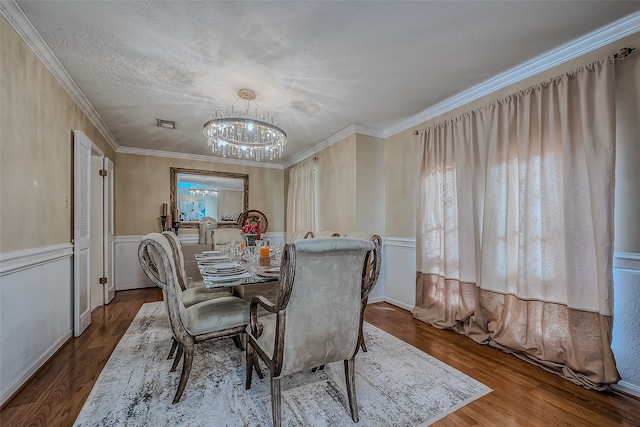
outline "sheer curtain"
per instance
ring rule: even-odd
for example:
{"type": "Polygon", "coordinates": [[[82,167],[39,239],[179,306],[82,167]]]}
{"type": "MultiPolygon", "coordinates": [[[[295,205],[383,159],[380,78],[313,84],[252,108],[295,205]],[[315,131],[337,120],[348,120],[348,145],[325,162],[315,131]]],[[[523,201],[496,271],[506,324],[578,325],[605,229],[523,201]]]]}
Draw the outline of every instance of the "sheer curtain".
{"type": "Polygon", "coordinates": [[[315,225],[315,201],[314,170],[312,161],[308,160],[292,168],[289,172],[289,183],[287,201],[287,238],[289,239],[296,230],[303,230],[314,231],[315,225]]]}
{"type": "Polygon", "coordinates": [[[607,58],[426,130],[422,136],[423,160],[417,231],[417,272],[415,317],[440,328],[451,328],[480,342],[504,349],[587,387],[601,389],[620,380],[611,349],[612,313],[613,198],[615,151],[614,70],[612,58],[607,58]]]}

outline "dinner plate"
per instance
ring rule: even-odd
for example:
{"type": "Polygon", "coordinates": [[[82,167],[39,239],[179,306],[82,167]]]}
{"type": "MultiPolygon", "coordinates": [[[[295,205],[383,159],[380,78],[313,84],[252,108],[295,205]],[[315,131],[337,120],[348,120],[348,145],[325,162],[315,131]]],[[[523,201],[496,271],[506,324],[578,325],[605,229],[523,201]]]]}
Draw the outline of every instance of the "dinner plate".
{"type": "Polygon", "coordinates": [[[280,268],[279,266],[277,267],[273,267],[265,269],[268,272],[275,273],[275,272],[279,273],[280,272],[280,268]]]}
{"type": "Polygon", "coordinates": [[[245,272],[246,271],[243,267],[238,267],[234,269],[225,270],[221,271],[215,268],[211,268],[204,271],[203,273],[204,275],[213,276],[227,276],[234,275],[245,272]]]}
{"type": "Polygon", "coordinates": [[[215,267],[218,271],[225,270],[229,270],[234,269],[239,267],[241,266],[237,263],[233,262],[229,262],[225,263],[219,263],[215,265],[215,267]]]}
{"type": "Polygon", "coordinates": [[[203,251],[202,254],[209,255],[220,255],[221,253],[221,251],[217,250],[213,250],[209,251],[203,251]]]}

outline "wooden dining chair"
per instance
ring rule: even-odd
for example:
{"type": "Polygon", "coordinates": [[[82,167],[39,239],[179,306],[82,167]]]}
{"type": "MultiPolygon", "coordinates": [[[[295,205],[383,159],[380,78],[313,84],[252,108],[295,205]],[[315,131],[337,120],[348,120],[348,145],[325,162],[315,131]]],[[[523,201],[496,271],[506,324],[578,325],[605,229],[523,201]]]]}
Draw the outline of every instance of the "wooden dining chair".
{"type": "Polygon", "coordinates": [[[250,388],[256,353],[266,364],[270,372],[273,426],[281,426],[281,380],[284,376],[340,360],[344,362],[348,401],[353,421],[358,422],[358,414],[355,385],[355,356],[358,352],[362,310],[361,297],[363,284],[369,257],[375,246],[372,242],[360,239],[338,238],[316,238],[299,240],[285,246],[282,257],[278,295],[273,302],[261,296],[253,297],[250,307],[250,324],[247,328],[246,365],[246,389],[250,388]],[[270,314],[257,318],[258,307],[263,308],[270,314]]]}
{"type": "MultiPolygon", "coordinates": [[[[248,305],[239,298],[231,296],[216,298],[193,305],[187,308],[183,303],[180,297],[181,289],[178,282],[177,272],[169,243],[165,237],[158,233],[151,233],[143,237],[139,245],[138,254],[142,269],[152,282],[162,289],[169,320],[173,335],[179,346],[178,353],[184,355],[182,371],[178,387],[173,400],[173,405],[179,401],[187,384],[193,360],[195,344],[205,341],[224,337],[243,336],[248,322],[248,305]]],[[[176,359],[180,358],[177,354],[176,359]]]]}

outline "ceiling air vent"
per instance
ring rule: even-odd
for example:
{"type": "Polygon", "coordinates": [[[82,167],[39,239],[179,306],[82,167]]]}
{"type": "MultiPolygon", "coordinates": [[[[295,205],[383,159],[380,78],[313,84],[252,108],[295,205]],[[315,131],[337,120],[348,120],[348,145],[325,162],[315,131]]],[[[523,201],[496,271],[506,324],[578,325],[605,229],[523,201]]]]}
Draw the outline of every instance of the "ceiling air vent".
{"type": "Polygon", "coordinates": [[[165,120],[157,118],[156,117],[157,125],[158,127],[170,129],[175,129],[176,127],[175,122],[173,121],[165,120]]]}

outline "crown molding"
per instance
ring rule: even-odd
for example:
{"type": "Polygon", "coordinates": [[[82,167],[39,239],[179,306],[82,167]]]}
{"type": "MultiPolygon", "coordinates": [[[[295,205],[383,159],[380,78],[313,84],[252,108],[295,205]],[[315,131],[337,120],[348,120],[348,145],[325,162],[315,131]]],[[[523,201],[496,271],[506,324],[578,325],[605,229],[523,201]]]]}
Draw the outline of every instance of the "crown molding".
{"type": "Polygon", "coordinates": [[[323,140],[312,147],[299,154],[284,165],[285,169],[299,162],[348,137],[357,133],[380,138],[384,138],[384,134],[382,130],[360,125],[353,124],[323,140]]]}
{"type": "Polygon", "coordinates": [[[51,73],[67,92],[91,122],[102,135],[115,152],[120,147],[115,138],[103,121],[63,66],[58,60],[17,3],[13,0],[2,0],[0,3],[0,12],[51,73]]]}
{"type": "Polygon", "coordinates": [[[510,85],[535,75],[595,50],[640,31],[640,12],[636,12],[610,24],[523,63],[503,73],[497,75],[483,82],[426,109],[421,112],[384,129],[383,134],[384,138],[394,135],[409,128],[420,124],[510,85]]]}
{"type": "Polygon", "coordinates": [[[125,147],[121,146],[117,151],[117,153],[129,154],[160,157],[208,162],[229,164],[233,165],[253,167],[280,169],[284,169],[283,164],[268,163],[264,162],[250,161],[240,159],[219,157],[213,156],[192,154],[166,151],[125,147]]]}

